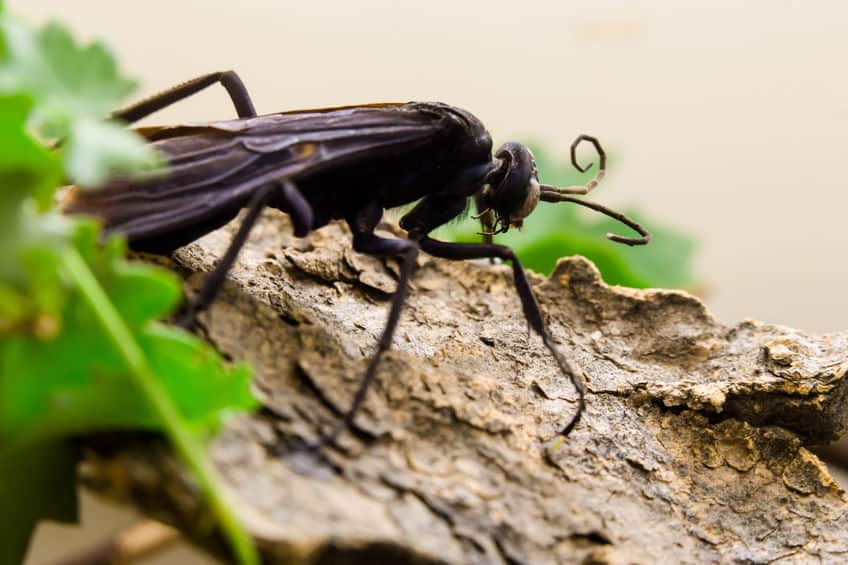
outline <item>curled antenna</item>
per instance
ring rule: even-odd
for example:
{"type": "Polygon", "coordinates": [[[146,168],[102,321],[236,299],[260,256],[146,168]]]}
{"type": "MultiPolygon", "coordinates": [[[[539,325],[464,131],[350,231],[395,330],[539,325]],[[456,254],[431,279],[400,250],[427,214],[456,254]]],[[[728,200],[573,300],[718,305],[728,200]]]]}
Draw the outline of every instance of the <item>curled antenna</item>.
{"type": "Polygon", "coordinates": [[[572,202],[590,208],[616,220],[626,225],[638,233],[642,236],[637,238],[631,237],[626,237],[610,233],[605,236],[612,241],[632,246],[639,245],[644,245],[650,242],[651,238],[651,234],[643,227],[638,223],[619,212],[615,211],[595,202],[579,199],[560,192],[554,187],[543,187],[540,196],[541,200],[547,202],[572,202]]]}
{"type": "Polygon", "coordinates": [[[587,194],[599,184],[605,174],[606,166],[606,155],[598,140],[590,135],[579,135],[571,145],[571,159],[573,166],[581,172],[586,172],[592,167],[593,162],[584,167],[579,164],[576,157],[576,149],[582,141],[588,141],[594,146],[598,154],[600,163],[597,175],[583,186],[558,187],[542,184],[541,187],[540,200],[548,202],[570,202],[593,209],[626,225],[641,235],[637,238],[620,236],[610,233],[606,234],[607,238],[613,241],[631,246],[647,244],[651,239],[651,234],[638,223],[619,212],[615,211],[595,202],[573,198],[574,194],[583,195],[587,194]]]}
{"type": "Polygon", "coordinates": [[[571,145],[570,150],[571,161],[573,166],[580,172],[587,172],[595,163],[590,163],[584,167],[577,161],[576,150],[580,143],[584,141],[590,142],[597,151],[599,158],[599,165],[598,172],[595,177],[583,185],[564,187],[556,187],[549,185],[542,184],[540,188],[545,189],[555,190],[560,194],[571,194],[586,195],[596,187],[604,177],[606,172],[606,154],[597,138],[588,135],[582,134],[575,139],[571,145]]]}

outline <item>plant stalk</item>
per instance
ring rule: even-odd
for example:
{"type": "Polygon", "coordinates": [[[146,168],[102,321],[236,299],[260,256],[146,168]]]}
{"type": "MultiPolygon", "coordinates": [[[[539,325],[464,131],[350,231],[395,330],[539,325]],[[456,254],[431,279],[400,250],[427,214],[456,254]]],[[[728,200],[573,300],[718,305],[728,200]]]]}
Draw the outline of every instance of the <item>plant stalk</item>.
{"type": "Polygon", "coordinates": [[[131,376],[163,423],[165,432],[177,452],[192,471],[197,481],[232,548],[234,554],[242,565],[259,565],[259,559],[254,545],[225,501],[217,474],[200,443],[192,434],[166,390],[150,368],[144,353],[92,272],[75,248],[70,248],[63,253],[64,265],[123,358],[131,376]]]}

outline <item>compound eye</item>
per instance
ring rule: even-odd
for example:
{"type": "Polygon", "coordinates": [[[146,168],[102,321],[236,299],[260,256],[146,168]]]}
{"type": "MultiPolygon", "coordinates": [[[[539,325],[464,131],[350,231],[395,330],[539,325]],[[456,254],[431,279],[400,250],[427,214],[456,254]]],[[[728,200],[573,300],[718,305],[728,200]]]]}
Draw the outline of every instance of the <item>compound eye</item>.
{"type": "Polygon", "coordinates": [[[539,181],[534,174],[530,179],[529,183],[526,188],[526,196],[519,206],[510,216],[510,223],[518,223],[532,213],[539,202],[541,190],[539,181]]]}

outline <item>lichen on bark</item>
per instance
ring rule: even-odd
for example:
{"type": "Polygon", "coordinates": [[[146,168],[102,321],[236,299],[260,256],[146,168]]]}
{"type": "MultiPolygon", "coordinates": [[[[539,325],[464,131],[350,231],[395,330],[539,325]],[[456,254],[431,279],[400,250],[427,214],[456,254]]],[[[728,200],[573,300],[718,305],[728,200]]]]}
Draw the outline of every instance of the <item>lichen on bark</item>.
{"type": "MultiPolygon", "coordinates": [[[[230,358],[252,362],[256,368],[255,392],[264,408],[256,414],[231,420],[210,450],[229,487],[233,504],[269,560],[319,563],[337,560],[470,563],[837,562],[848,550],[848,500],[807,446],[828,442],[845,430],[848,332],[817,337],[787,328],[750,321],[729,327],[718,323],[698,299],[679,291],[629,289],[604,285],[593,265],[580,257],[562,259],[551,276],[530,278],[558,346],[585,374],[589,393],[586,415],[570,437],[557,434],[574,413],[576,394],[538,338],[527,329],[508,267],[421,258],[393,347],[380,364],[377,379],[352,432],[341,437],[338,448],[312,452],[301,446],[331,428],[347,407],[383,327],[398,265],[353,252],[345,226],[335,223],[298,241],[284,215],[269,210],[256,228],[219,300],[201,319],[201,332],[230,358]]],[[[179,525],[190,535],[209,546],[209,525],[190,480],[164,449],[138,443],[90,455],[84,475],[89,484],[179,525]]],[[[195,288],[226,247],[233,224],[175,253],[175,265],[195,288]]]]}

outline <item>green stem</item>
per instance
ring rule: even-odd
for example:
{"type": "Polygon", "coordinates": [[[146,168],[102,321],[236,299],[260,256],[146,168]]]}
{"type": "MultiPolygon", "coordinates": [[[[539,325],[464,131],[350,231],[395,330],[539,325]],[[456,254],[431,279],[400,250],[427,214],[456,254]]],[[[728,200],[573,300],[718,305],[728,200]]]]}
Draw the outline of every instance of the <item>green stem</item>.
{"type": "Polygon", "coordinates": [[[192,471],[229,541],[233,551],[242,565],[258,565],[259,559],[254,546],[226,503],[218,483],[218,477],[202,446],[193,436],[166,390],[151,369],[143,352],[119,314],[77,250],[72,248],[63,253],[63,261],[65,266],[123,358],[134,380],[164,424],[165,431],[176,450],[192,471]]]}

